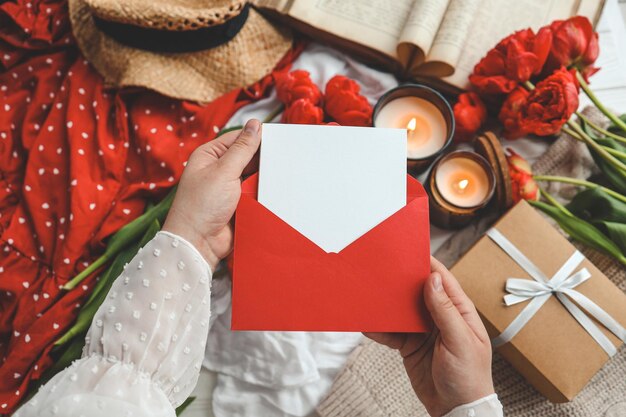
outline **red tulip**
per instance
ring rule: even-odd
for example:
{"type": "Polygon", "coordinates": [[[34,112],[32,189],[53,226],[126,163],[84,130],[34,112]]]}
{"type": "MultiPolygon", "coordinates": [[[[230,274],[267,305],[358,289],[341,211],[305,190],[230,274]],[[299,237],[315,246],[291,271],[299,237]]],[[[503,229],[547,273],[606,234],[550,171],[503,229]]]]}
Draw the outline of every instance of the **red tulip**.
{"type": "Polygon", "coordinates": [[[507,159],[511,181],[514,202],[518,202],[523,199],[526,200],[538,200],[540,195],[539,188],[533,178],[532,171],[530,165],[526,160],[509,148],[507,148],[507,159]]]}
{"type": "Polygon", "coordinates": [[[535,89],[531,91],[526,102],[522,107],[519,122],[521,130],[541,136],[553,135],[559,132],[561,128],[569,119],[573,112],[577,110],[579,102],[579,87],[574,75],[565,69],[561,68],[536,85],[535,89]]]}
{"type": "Polygon", "coordinates": [[[454,137],[455,141],[460,142],[470,141],[485,121],[487,117],[487,111],[485,106],[479,96],[474,92],[467,92],[459,95],[458,100],[453,109],[456,124],[454,137]]]}
{"type": "Polygon", "coordinates": [[[502,40],[492,49],[486,55],[474,68],[469,80],[480,93],[492,94],[509,93],[519,84],[528,81],[532,76],[541,73],[552,44],[552,32],[547,28],[542,28],[536,35],[530,28],[516,32],[502,40]]]}
{"type": "Polygon", "coordinates": [[[306,99],[315,105],[321,103],[322,95],[319,89],[311,80],[309,72],[304,70],[297,70],[277,76],[275,80],[278,99],[287,106],[299,99],[306,99]]]}
{"type": "Polygon", "coordinates": [[[298,99],[289,105],[283,113],[281,122],[285,123],[296,124],[311,124],[316,125],[321,124],[324,118],[323,109],[317,106],[307,99],[298,99]]]}
{"type": "Polygon", "coordinates": [[[592,24],[586,17],[580,16],[575,16],[564,21],[560,20],[554,21],[547,29],[551,30],[553,34],[553,39],[552,44],[544,73],[548,74],[557,69],[563,66],[567,68],[577,68],[587,78],[600,69],[593,66],[599,54],[598,34],[594,32],[592,24]]]}
{"type": "Polygon", "coordinates": [[[515,139],[523,136],[528,133],[523,130],[519,123],[521,114],[521,109],[526,103],[529,93],[524,87],[517,87],[508,95],[501,108],[498,117],[504,127],[504,136],[508,139],[515,139]]]}
{"type": "Polygon", "coordinates": [[[325,91],[325,107],[326,113],[342,126],[371,126],[372,122],[372,107],[366,98],[359,93],[360,89],[359,85],[354,81],[344,76],[339,75],[334,77],[327,83],[325,91]]]}
{"type": "Polygon", "coordinates": [[[341,75],[336,75],[329,80],[326,85],[325,92],[326,95],[333,95],[340,91],[350,91],[354,93],[360,93],[360,86],[353,80],[345,76],[341,75]]]}

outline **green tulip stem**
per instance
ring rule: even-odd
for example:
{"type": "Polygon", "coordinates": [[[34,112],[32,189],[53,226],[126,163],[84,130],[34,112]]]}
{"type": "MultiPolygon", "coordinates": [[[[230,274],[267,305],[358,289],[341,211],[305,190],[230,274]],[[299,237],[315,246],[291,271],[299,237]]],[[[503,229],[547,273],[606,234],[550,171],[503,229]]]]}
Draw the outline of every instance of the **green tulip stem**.
{"type": "Polygon", "coordinates": [[[577,133],[570,129],[564,126],[561,130],[566,133],[573,137],[575,139],[579,141],[584,142],[584,141],[577,133]]]}
{"type": "Polygon", "coordinates": [[[626,138],[604,129],[591,121],[591,120],[579,112],[576,112],[576,115],[584,121],[585,123],[598,132],[619,142],[626,143],[626,138]]]}
{"type": "Polygon", "coordinates": [[[605,146],[601,145],[606,151],[612,155],[617,156],[617,157],[626,159],[626,152],[624,152],[605,146]]]}
{"type": "Polygon", "coordinates": [[[550,194],[546,191],[540,187],[539,186],[540,191],[540,195],[545,198],[549,202],[558,209],[565,214],[572,217],[575,217],[567,208],[560,203],[550,194]]]}
{"type": "MultiPolygon", "coordinates": [[[[609,147],[604,145],[599,145],[603,148],[610,154],[621,158],[626,158],[626,153],[609,147]]],[[[584,142],[583,138],[582,138],[575,132],[570,129],[563,127],[562,130],[563,131],[571,136],[575,139],[579,141],[584,142]]]]}
{"type": "Polygon", "coordinates": [[[86,268],[64,285],[63,288],[65,290],[70,290],[76,287],[83,280],[102,266],[106,264],[109,260],[115,256],[115,253],[108,252],[104,251],[106,252],[98,258],[86,268]]]}
{"type": "Polygon", "coordinates": [[[593,189],[597,188],[605,192],[615,198],[625,203],[626,203],[626,196],[619,193],[610,189],[595,183],[589,181],[567,177],[559,176],[539,175],[532,177],[537,181],[543,181],[556,182],[567,183],[581,186],[593,189]]]}
{"type": "Polygon", "coordinates": [[[603,114],[609,118],[612,122],[622,130],[626,132],[626,123],[605,107],[590,89],[586,81],[580,72],[577,69],[576,76],[578,81],[582,89],[589,98],[603,114]]]}
{"type": "Polygon", "coordinates": [[[574,130],[581,139],[598,153],[599,155],[620,172],[620,175],[626,178],[626,165],[612,155],[603,147],[596,142],[586,134],[578,123],[568,120],[567,125],[574,130]]]}
{"type": "Polygon", "coordinates": [[[285,108],[284,105],[281,104],[263,119],[262,123],[268,123],[272,121],[275,118],[282,112],[283,112],[285,108]]]}

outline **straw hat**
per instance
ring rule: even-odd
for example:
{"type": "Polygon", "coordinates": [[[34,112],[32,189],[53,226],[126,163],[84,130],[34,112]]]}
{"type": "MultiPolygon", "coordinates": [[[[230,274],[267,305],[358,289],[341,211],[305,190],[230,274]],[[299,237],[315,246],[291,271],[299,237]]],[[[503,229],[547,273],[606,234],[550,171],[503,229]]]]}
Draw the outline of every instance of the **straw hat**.
{"type": "Polygon", "coordinates": [[[175,98],[205,102],[210,101],[235,88],[250,85],[269,73],[291,46],[291,36],[289,32],[273,26],[243,0],[69,0],[70,17],[75,38],[84,55],[103,76],[108,86],[142,86],[175,98]]]}

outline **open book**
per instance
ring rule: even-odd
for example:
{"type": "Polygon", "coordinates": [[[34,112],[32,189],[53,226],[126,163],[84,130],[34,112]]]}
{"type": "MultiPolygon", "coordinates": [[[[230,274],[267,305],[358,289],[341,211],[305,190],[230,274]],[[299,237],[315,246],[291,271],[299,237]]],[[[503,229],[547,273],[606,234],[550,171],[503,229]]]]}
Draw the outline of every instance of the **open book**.
{"type": "Polygon", "coordinates": [[[255,0],[258,7],[304,33],[393,71],[402,79],[429,79],[449,90],[465,89],[468,85],[467,79],[475,64],[501,39],[514,31],[529,27],[536,29],[556,19],[564,19],[577,14],[586,16],[595,24],[600,14],[604,0],[255,0]]]}

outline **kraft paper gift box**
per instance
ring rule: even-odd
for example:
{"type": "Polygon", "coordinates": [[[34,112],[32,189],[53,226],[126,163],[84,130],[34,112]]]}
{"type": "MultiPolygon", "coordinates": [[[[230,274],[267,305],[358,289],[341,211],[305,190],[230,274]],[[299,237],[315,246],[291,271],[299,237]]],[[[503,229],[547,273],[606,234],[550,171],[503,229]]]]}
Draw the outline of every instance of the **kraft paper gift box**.
{"type": "Polygon", "coordinates": [[[523,200],[501,218],[457,263],[451,270],[475,305],[495,345],[502,344],[496,349],[527,381],[552,402],[567,402],[576,396],[623,342],[626,335],[623,327],[626,323],[626,296],[599,270],[577,250],[534,209],[523,200]],[[543,286],[530,276],[543,274],[555,287],[557,280],[565,283],[559,288],[563,291],[557,298],[557,293],[542,293],[543,286]],[[508,334],[532,309],[537,311],[509,341],[502,333],[508,327],[508,334]],[[611,317],[603,321],[618,334],[619,339],[596,318],[590,318],[593,314],[600,315],[590,301],[611,317]],[[515,258],[524,257],[539,270],[534,272],[531,265],[521,266],[511,255],[517,249],[521,254],[515,258]],[[593,338],[582,324],[597,334],[593,338]],[[507,306],[504,300],[505,295],[511,305],[507,306]],[[574,310],[574,315],[565,305],[574,310]]]}
{"type": "Polygon", "coordinates": [[[407,177],[407,197],[405,206],[337,253],[327,253],[257,201],[258,173],[243,182],[241,198],[236,213],[233,271],[232,330],[323,331],[361,331],[422,332],[430,330],[430,317],[424,305],[422,291],[424,283],[430,272],[428,201],[422,185],[411,177],[407,177]]]}

